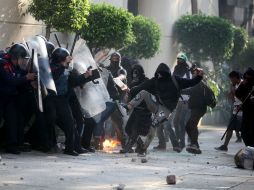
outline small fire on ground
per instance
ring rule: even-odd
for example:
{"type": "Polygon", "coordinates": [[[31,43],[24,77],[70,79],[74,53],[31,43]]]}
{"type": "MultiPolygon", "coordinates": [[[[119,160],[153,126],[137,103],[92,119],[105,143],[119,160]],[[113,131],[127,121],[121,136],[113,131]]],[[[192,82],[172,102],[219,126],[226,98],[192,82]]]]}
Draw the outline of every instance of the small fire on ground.
{"type": "Polygon", "coordinates": [[[111,153],[109,152],[112,152],[117,149],[117,147],[121,144],[118,140],[112,139],[106,139],[103,143],[103,151],[111,153]]]}

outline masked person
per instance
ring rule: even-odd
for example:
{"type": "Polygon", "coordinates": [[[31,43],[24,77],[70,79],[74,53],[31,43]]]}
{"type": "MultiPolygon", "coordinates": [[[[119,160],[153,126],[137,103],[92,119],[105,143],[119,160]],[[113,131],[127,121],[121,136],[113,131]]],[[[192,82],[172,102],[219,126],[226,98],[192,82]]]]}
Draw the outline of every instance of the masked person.
{"type": "Polygon", "coordinates": [[[236,90],[235,93],[236,97],[242,101],[242,113],[243,111],[242,119],[241,132],[241,136],[246,146],[249,146],[254,147],[254,120],[253,114],[254,110],[254,88],[254,71],[251,67],[244,73],[243,78],[244,80],[236,90]]]}
{"type": "Polygon", "coordinates": [[[19,147],[20,143],[20,139],[24,132],[19,127],[19,123],[18,119],[19,117],[17,107],[18,87],[22,85],[28,84],[36,79],[36,74],[32,73],[28,73],[21,70],[27,67],[30,56],[25,46],[21,44],[14,44],[9,50],[7,54],[5,54],[4,58],[0,59],[0,118],[4,117],[6,129],[6,153],[19,154],[20,152],[19,147]]]}
{"type": "Polygon", "coordinates": [[[232,89],[230,93],[230,98],[232,98],[233,104],[233,110],[232,115],[230,121],[233,123],[231,123],[230,130],[228,130],[225,139],[224,144],[219,147],[214,148],[217,150],[224,151],[228,151],[228,145],[233,134],[234,129],[237,135],[237,142],[241,142],[241,137],[239,133],[240,127],[241,129],[242,115],[242,110],[237,110],[241,108],[242,102],[235,96],[235,92],[237,88],[238,88],[242,81],[241,79],[241,75],[240,73],[236,71],[233,71],[228,74],[229,78],[232,84],[232,89]],[[232,122],[231,120],[235,120],[233,121],[232,122]]]}
{"type": "MultiPolygon", "coordinates": [[[[188,102],[189,96],[187,95],[181,95],[181,97],[180,97],[176,108],[175,113],[173,120],[173,122],[177,138],[178,138],[179,144],[182,149],[185,147],[185,127],[188,120],[190,116],[190,111],[188,107],[188,102]]],[[[179,53],[177,56],[177,64],[174,69],[173,75],[184,78],[190,79],[191,77],[190,67],[189,66],[187,62],[188,60],[187,56],[183,53],[179,53]]]]}
{"type": "MultiPolygon", "coordinates": [[[[152,122],[151,118],[152,114],[148,109],[144,101],[139,105],[140,106],[135,107],[127,122],[125,130],[128,136],[128,140],[126,145],[124,149],[120,151],[122,152],[120,153],[125,153],[129,152],[129,153],[133,152],[132,148],[135,143],[137,143],[137,150],[136,148],[137,153],[143,153],[142,149],[143,149],[144,144],[141,138],[140,139],[140,135],[145,136],[147,135],[150,129],[152,122]]],[[[131,81],[130,86],[129,84],[130,89],[143,83],[149,79],[145,76],[144,70],[142,66],[138,64],[134,64],[132,68],[131,73],[131,81]]],[[[134,98],[136,94],[130,94],[130,98],[134,98]]]]}
{"type": "MultiPolygon", "coordinates": [[[[51,143],[51,146],[55,146],[56,142],[54,131],[54,128],[56,124],[63,130],[66,138],[65,144],[65,148],[64,153],[70,155],[75,156],[79,155],[76,149],[76,147],[80,145],[75,143],[75,125],[71,109],[69,103],[69,72],[68,68],[72,60],[72,58],[67,50],[63,48],[56,48],[52,54],[50,68],[51,66],[52,75],[56,86],[57,94],[49,90],[49,93],[44,102],[44,107],[47,126],[49,130],[49,143],[51,143]]],[[[75,77],[72,82],[73,86],[78,86],[83,84],[89,81],[89,76],[91,76],[91,72],[87,71],[86,73],[75,77]]]]}
{"type": "MultiPolygon", "coordinates": [[[[113,112],[111,116],[112,126],[116,133],[117,137],[117,138],[122,144],[123,147],[125,144],[126,137],[124,131],[124,122],[122,114],[118,111],[120,110],[115,110],[117,111],[113,112]]],[[[105,69],[109,70],[114,78],[121,76],[125,76],[123,78],[127,77],[127,73],[125,69],[121,66],[121,57],[120,53],[116,52],[112,54],[110,58],[110,65],[105,69]]],[[[121,88],[117,87],[119,95],[119,99],[116,101],[120,102],[124,102],[124,98],[126,94],[126,91],[122,91],[121,88]]],[[[126,85],[127,83],[128,82],[124,79],[123,79],[123,81],[126,85]]]]}
{"type": "Polygon", "coordinates": [[[201,69],[198,69],[198,74],[195,78],[191,79],[187,79],[178,77],[177,76],[173,77],[168,66],[164,63],[161,63],[158,67],[153,78],[148,80],[140,85],[134,88],[132,88],[131,93],[137,94],[125,107],[129,113],[136,107],[140,105],[142,101],[145,101],[147,107],[154,115],[152,126],[155,127],[167,120],[169,116],[175,108],[177,103],[180,96],[180,90],[185,89],[183,88],[188,88],[197,84],[202,80],[203,72],[201,69]]]}

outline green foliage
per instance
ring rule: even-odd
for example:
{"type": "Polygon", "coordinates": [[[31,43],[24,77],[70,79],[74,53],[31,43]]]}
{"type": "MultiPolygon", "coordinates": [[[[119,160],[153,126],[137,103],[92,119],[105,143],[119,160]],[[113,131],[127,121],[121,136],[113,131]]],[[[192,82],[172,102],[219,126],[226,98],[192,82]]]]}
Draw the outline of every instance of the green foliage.
{"type": "Polygon", "coordinates": [[[245,29],[244,29],[240,27],[235,27],[234,25],[233,29],[234,35],[234,39],[233,44],[234,42],[234,47],[232,51],[233,55],[233,57],[237,57],[242,54],[242,53],[247,47],[248,39],[248,35],[245,29]]]}
{"type": "Polygon", "coordinates": [[[233,42],[233,34],[234,36],[232,25],[227,21],[221,18],[213,16],[197,15],[187,15],[181,17],[175,24],[174,30],[174,34],[176,35],[178,41],[181,45],[181,49],[189,55],[190,55],[192,59],[196,60],[201,61],[211,60],[217,62],[223,61],[224,59],[228,59],[232,56],[233,42]]]}
{"type": "Polygon", "coordinates": [[[121,8],[117,8],[111,5],[105,4],[92,4],[91,7],[90,14],[87,19],[88,22],[88,26],[83,27],[81,37],[86,40],[90,49],[94,49],[97,48],[101,49],[108,48],[113,48],[118,49],[127,46],[135,40],[132,30],[132,24],[134,16],[126,10],[121,8]]]}
{"type": "Polygon", "coordinates": [[[239,62],[241,67],[242,72],[243,71],[249,67],[254,67],[254,61],[253,63],[254,57],[254,38],[250,38],[248,42],[247,47],[240,56],[239,62]]]}
{"type": "Polygon", "coordinates": [[[75,32],[79,30],[84,26],[87,24],[87,19],[86,19],[89,13],[90,5],[89,0],[33,0],[29,6],[28,8],[28,12],[37,20],[42,20],[47,26],[55,28],[60,31],[71,32],[75,32]]]}
{"type": "Polygon", "coordinates": [[[209,79],[207,81],[207,85],[211,88],[216,98],[217,100],[220,92],[220,90],[218,84],[213,80],[209,79]]]}
{"type": "Polygon", "coordinates": [[[136,39],[128,48],[123,51],[123,54],[132,58],[137,59],[147,58],[146,59],[153,57],[159,50],[161,33],[159,25],[151,20],[142,16],[136,16],[133,23],[133,31],[136,39]]]}

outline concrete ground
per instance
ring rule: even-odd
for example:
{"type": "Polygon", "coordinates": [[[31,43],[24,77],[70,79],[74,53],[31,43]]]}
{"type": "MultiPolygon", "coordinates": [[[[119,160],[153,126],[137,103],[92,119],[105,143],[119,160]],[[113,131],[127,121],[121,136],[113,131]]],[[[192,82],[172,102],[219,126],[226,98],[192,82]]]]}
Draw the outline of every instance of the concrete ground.
{"type": "MultiPolygon", "coordinates": [[[[232,140],[227,153],[215,151],[214,147],[219,146],[221,142],[220,138],[224,132],[224,128],[219,128],[206,126],[201,128],[200,141],[201,148],[203,152],[201,155],[191,155],[184,150],[182,153],[174,153],[171,146],[169,142],[167,151],[153,151],[152,146],[146,158],[149,162],[141,163],[141,158],[136,156],[136,154],[128,154],[126,155],[100,152],[73,157],[60,154],[45,154],[38,152],[25,153],[18,155],[2,154],[2,160],[0,163],[0,190],[60,190],[96,190],[112,189],[141,190],[159,190],[170,189],[174,190],[213,189],[251,190],[254,189],[254,171],[239,169],[235,167],[233,156],[238,150],[245,145],[241,143],[235,143],[235,136],[232,140]],[[166,185],[166,175],[176,175],[177,179],[176,185],[166,185]]],[[[158,143],[156,138],[153,145],[158,143]]]]}

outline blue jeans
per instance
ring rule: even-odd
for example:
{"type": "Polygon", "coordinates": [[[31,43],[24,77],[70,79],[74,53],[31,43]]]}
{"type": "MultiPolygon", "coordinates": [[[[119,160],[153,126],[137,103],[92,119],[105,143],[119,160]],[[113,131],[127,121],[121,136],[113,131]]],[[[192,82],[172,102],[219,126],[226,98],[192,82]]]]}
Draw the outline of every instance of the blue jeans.
{"type": "Polygon", "coordinates": [[[93,131],[94,136],[103,136],[105,132],[104,131],[104,123],[116,109],[116,103],[114,102],[106,102],[106,109],[104,111],[97,115],[93,117],[97,124],[93,131]]]}

